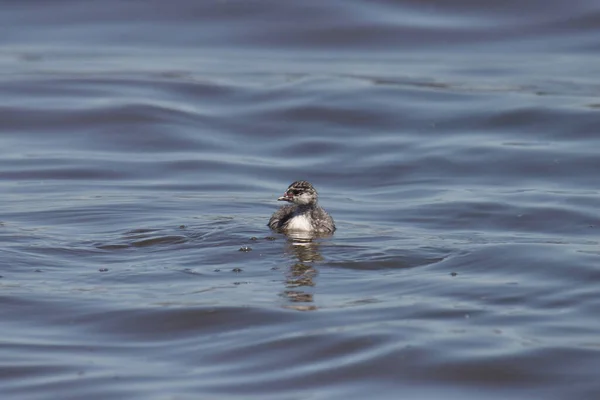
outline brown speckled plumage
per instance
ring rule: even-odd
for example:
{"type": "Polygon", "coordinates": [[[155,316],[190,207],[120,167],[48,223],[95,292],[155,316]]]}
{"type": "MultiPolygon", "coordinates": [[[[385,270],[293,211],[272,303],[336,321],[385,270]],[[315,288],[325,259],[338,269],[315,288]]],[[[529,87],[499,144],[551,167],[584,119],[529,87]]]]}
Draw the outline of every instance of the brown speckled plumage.
{"type": "Polygon", "coordinates": [[[269,221],[268,226],[272,229],[280,231],[295,230],[308,231],[326,233],[333,233],[336,229],[335,224],[331,216],[322,208],[318,204],[318,193],[310,183],[306,181],[296,181],[290,185],[283,196],[277,200],[292,202],[293,204],[282,207],[273,214],[269,221]]]}

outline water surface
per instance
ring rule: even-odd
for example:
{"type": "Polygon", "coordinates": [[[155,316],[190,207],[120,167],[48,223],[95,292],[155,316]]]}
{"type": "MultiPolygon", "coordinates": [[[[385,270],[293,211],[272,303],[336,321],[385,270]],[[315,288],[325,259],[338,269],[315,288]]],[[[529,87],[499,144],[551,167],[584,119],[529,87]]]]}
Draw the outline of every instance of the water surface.
{"type": "Polygon", "coordinates": [[[254,399],[412,398],[419,399],[598,399],[600,283],[598,159],[600,11],[597,1],[331,1],[327,2],[229,1],[111,1],[99,3],[56,1],[5,2],[0,19],[0,283],[0,391],[5,399],[195,399],[199,398],[254,399]],[[269,231],[265,225],[285,187],[298,178],[311,181],[320,192],[320,204],[334,216],[338,229],[333,236],[306,241],[269,231]]]}

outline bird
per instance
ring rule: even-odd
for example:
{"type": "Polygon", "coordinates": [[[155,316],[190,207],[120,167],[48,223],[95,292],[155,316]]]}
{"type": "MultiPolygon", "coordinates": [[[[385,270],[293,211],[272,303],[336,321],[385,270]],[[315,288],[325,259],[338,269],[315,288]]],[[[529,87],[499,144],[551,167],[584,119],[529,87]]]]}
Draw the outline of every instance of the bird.
{"type": "Polygon", "coordinates": [[[301,180],[294,182],[290,185],[282,196],[277,199],[279,201],[285,201],[293,204],[284,206],[277,210],[270,218],[268,225],[271,229],[282,232],[291,231],[327,233],[332,233],[337,229],[332,218],[323,208],[318,205],[318,194],[315,188],[307,181],[301,180]]]}

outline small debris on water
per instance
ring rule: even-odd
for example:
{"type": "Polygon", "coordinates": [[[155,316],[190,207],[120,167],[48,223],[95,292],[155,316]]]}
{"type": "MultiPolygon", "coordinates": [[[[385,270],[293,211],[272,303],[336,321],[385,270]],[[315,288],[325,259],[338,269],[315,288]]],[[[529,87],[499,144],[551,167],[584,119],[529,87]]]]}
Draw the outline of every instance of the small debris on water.
{"type": "Polygon", "coordinates": [[[33,272],[38,272],[39,273],[44,272],[40,269],[37,269],[33,272]]]}
{"type": "Polygon", "coordinates": [[[459,274],[455,272],[451,272],[451,274],[449,275],[453,276],[453,277],[458,275],[459,274]]]}
{"type": "Polygon", "coordinates": [[[231,270],[235,273],[241,273],[243,270],[240,268],[235,268],[231,270]]]}
{"type": "Polygon", "coordinates": [[[255,241],[259,239],[258,238],[253,236],[253,237],[250,238],[251,241],[255,241]]]}
{"type": "Polygon", "coordinates": [[[268,236],[264,238],[267,240],[273,241],[277,239],[276,238],[272,236],[268,236]]]}
{"type": "Polygon", "coordinates": [[[214,269],[214,272],[220,272],[221,270],[217,268],[218,269],[214,269]]]}
{"type": "Polygon", "coordinates": [[[185,225],[181,225],[180,224],[179,229],[184,229],[187,227],[185,225]]]}
{"type": "Polygon", "coordinates": [[[107,268],[101,268],[100,267],[99,272],[106,272],[110,270],[107,268]]]}
{"type": "Polygon", "coordinates": [[[246,252],[252,251],[252,248],[251,248],[247,246],[244,246],[240,247],[239,251],[246,252]]]}

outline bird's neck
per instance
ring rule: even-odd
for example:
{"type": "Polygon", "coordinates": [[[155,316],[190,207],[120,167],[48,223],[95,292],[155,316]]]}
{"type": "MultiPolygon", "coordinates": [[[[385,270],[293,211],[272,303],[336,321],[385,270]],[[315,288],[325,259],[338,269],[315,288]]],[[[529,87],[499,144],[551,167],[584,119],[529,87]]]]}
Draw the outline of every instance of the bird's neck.
{"type": "Polygon", "coordinates": [[[315,208],[317,206],[317,202],[316,201],[308,204],[304,204],[298,205],[297,210],[297,212],[302,213],[308,212],[315,208]]]}

